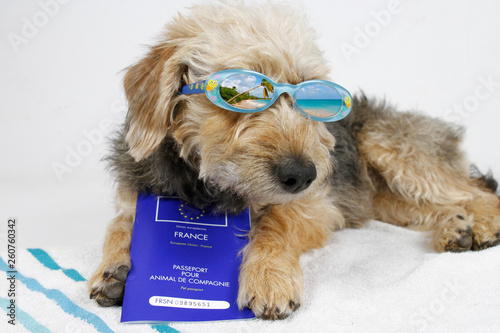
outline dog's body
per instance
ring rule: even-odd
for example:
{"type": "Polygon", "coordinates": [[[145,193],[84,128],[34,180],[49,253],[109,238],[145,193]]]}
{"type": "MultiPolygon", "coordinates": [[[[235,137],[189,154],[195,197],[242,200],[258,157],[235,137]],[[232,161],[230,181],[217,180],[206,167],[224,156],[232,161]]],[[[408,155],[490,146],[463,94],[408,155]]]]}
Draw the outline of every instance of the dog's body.
{"type": "Polygon", "coordinates": [[[163,41],[153,48],[145,58],[128,70],[124,83],[129,105],[129,112],[123,130],[117,134],[109,160],[118,182],[117,216],[111,223],[105,240],[103,261],[89,283],[91,294],[102,305],[112,305],[120,302],[127,273],[130,266],[129,250],[137,193],[147,191],[157,194],[176,194],[199,208],[210,204],[218,210],[236,213],[249,205],[252,215],[252,225],[240,272],[239,307],[250,307],[258,316],[275,319],[286,317],[301,304],[302,296],[302,275],[298,259],[304,251],[324,245],[332,231],[348,226],[358,226],[371,218],[395,224],[434,232],[433,245],[437,251],[457,251],[474,250],[496,245],[500,242],[500,218],[499,199],[485,181],[470,177],[468,161],[459,146],[462,134],[460,129],[442,121],[414,113],[400,113],[383,104],[373,102],[362,96],[354,98],[352,113],[342,121],[331,123],[315,122],[296,111],[290,97],[283,94],[270,109],[252,114],[235,113],[216,107],[203,95],[180,95],[181,86],[207,79],[213,72],[234,68],[248,69],[260,72],[276,81],[294,84],[313,79],[327,79],[328,67],[313,40],[314,34],[304,23],[304,18],[296,11],[272,5],[247,7],[239,2],[194,7],[189,17],[180,16],[167,26],[163,41]],[[298,189],[291,190],[289,182],[302,182],[301,173],[314,168],[314,175],[298,189]],[[291,174],[286,183],[276,175],[284,172],[291,174]]]}

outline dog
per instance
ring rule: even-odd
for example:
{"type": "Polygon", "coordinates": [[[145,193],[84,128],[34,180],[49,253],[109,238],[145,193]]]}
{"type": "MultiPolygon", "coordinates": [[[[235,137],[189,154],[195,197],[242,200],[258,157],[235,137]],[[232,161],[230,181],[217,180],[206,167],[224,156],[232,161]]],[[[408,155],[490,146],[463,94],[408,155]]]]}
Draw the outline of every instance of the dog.
{"type": "Polygon", "coordinates": [[[303,299],[303,285],[299,257],[306,251],[323,246],[333,231],[346,227],[358,227],[368,220],[374,219],[415,229],[432,231],[432,244],[437,252],[479,250],[500,244],[500,202],[495,193],[496,183],[492,178],[472,173],[467,157],[460,147],[463,130],[458,126],[414,112],[399,112],[387,104],[359,95],[352,98],[352,112],[342,120],[331,122],[317,121],[299,111],[292,96],[282,93],[267,110],[249,113],[234,112],[217,106],[203,94],[182,94],[182,87],[208,79],[214,73],[231,69],[249,70],[263,74],[272,81],[294,85],[311,80],[328,80],[329,69],[322,53],[314,42],[315,33],[309,26],[301,10],[269,3],[249,6],[241,2],[222,2],[195,5],[187,15],[179,15],[167,25],[161,41],[139,62],[126,70],[124,83],[129,109],[123,128],[115,135],[108,161],[117,183],[116,216],[110,223],[105,238],[102,261],[89,282],[89,294],[102,306],[120,304],[128,271],[131,266],[129,251],[137,194],[144,191],[164,196],[174,194],[197,207],[213,206],[216,211],[236,213],[250,206],[252,221],[248,245],[243,249],[239,280],[238,307],[251,309],[258,317],[269,319],[284,319],[299,307],[303,299]]]}

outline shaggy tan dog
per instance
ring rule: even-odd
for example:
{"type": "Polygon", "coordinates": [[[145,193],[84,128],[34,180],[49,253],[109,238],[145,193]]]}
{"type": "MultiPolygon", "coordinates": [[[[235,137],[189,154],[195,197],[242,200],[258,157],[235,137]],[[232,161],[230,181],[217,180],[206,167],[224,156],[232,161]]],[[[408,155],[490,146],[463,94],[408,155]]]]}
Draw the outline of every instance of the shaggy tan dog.
{"type": "Polygon", "coordinates": [[[332,231],[347,226],[358,226],[366,220],[373,219],[433,232],[433,245],[437,251],[456,251],[475,250],[499,244],[500,235],[499,200],[494,193],[494,183],[483,178],[471,178],[467,160],[460,148],[461,130],[452,125],[414,113],[398,113],[388,106],[368,100],[363,96],[354,99],[352,113],[342,121],[330,123],[313,121],[296,110],[291,96],[283,95],[267,110],[250,114],[232,112],[215,106],[203,95],[182,95],[179,90],[185,85],[205,80],[213,73],[227,69],[248,69],[262,73],[276,82],[295,84],[312,79],[328,79],[329,69],[322,54],[314,42],[314,34],[300,10],[272,4],[246,6],[239,2],[217,2],[193,7],[188,16],[179,16],[167,25],[161,41],[138,63],[128,69],[124,82],[129,105],[129,112],[123,130],[117,134],[109,161],[118,183],[117,214],[107,231],[102,262],[89,283],[91,295],[101,305],[119,304],[130,265],[129,250],[137,193],[147,191],[157,194],[175,194],[199,207],[214,205],[218,211],[238,212],[249,205],[252,215],[252,227],[240,271],[238,304],[241,308],[249,307],[260,317],[274,319],[286,318],[301,305],[303,284],[299,258],[304,251],[324,245],[332,231]],[[281,176],[285,171],[291,176],[284,180],[281,176]]]}

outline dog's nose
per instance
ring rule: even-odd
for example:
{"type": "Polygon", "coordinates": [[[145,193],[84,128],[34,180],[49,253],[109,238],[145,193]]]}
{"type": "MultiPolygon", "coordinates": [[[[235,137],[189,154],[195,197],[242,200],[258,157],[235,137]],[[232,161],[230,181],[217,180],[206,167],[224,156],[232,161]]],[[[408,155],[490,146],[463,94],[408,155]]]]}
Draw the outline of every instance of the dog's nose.
{"type": "Polygon", "coordinates": [[[278,179],[282,186],[287,192],[295,194],[307,189],[317,177],[317,173],[315,165],[310,162],[297,159],[287,159],[289,158],[281,160],[276,167],[276,174],[278,179]]]}

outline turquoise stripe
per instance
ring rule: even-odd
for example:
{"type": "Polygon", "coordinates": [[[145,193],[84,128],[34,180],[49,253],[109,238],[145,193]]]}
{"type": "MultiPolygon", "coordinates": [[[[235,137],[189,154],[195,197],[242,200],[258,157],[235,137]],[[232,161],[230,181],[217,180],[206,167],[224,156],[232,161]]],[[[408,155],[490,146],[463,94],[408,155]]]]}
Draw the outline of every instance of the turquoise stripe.
{"type": "Polygon", "coordinates": [[[157,331],[161,333],[180,333],[179,331],[167,325],[152,325],[151,327],[157,331]]]}
{"type": "Polygon", "coordinates": [[[72,269],[64,269],[57,264],[50,256],[50,255],[41,249],[27,249],[38,261],[46,267],[52,270],[62,270],[64,274],[76,282],[85,281],[85,280],[76,270],[72,269]]]}
{"type": "MultiPolygon", "coordinates": [[[[27,313],[20,309],[16,303],[16,325],[19,323],[30,332],[43,333],[52,333],[47,328],[39,323],[32,317],[27,313]]],[[[10,303],[8,299],[0,297],[0,305],[8,314],[7,309],[10,303]]],[[[7,319],[2,320],[10,320],[10,317],[7,317],[7,319]]]]}
{"type": "MultiPolygon", "coordinates": [[[[48,289],[42,286],[37,280],[23,276],[20,272],[16,272],[16,279],[26,285],[31,290],[42,293],[47,297],[55,301],[63,311],[75,317],[78,317],[92,325],[100,332],[114,333],[100,317],[81,308],[74,303],[65,295],[61,291],[53,289],[48,289]]],[[[9,268],[2,258],[0,258],[0,270],[7,272],[9,268]]]]}

